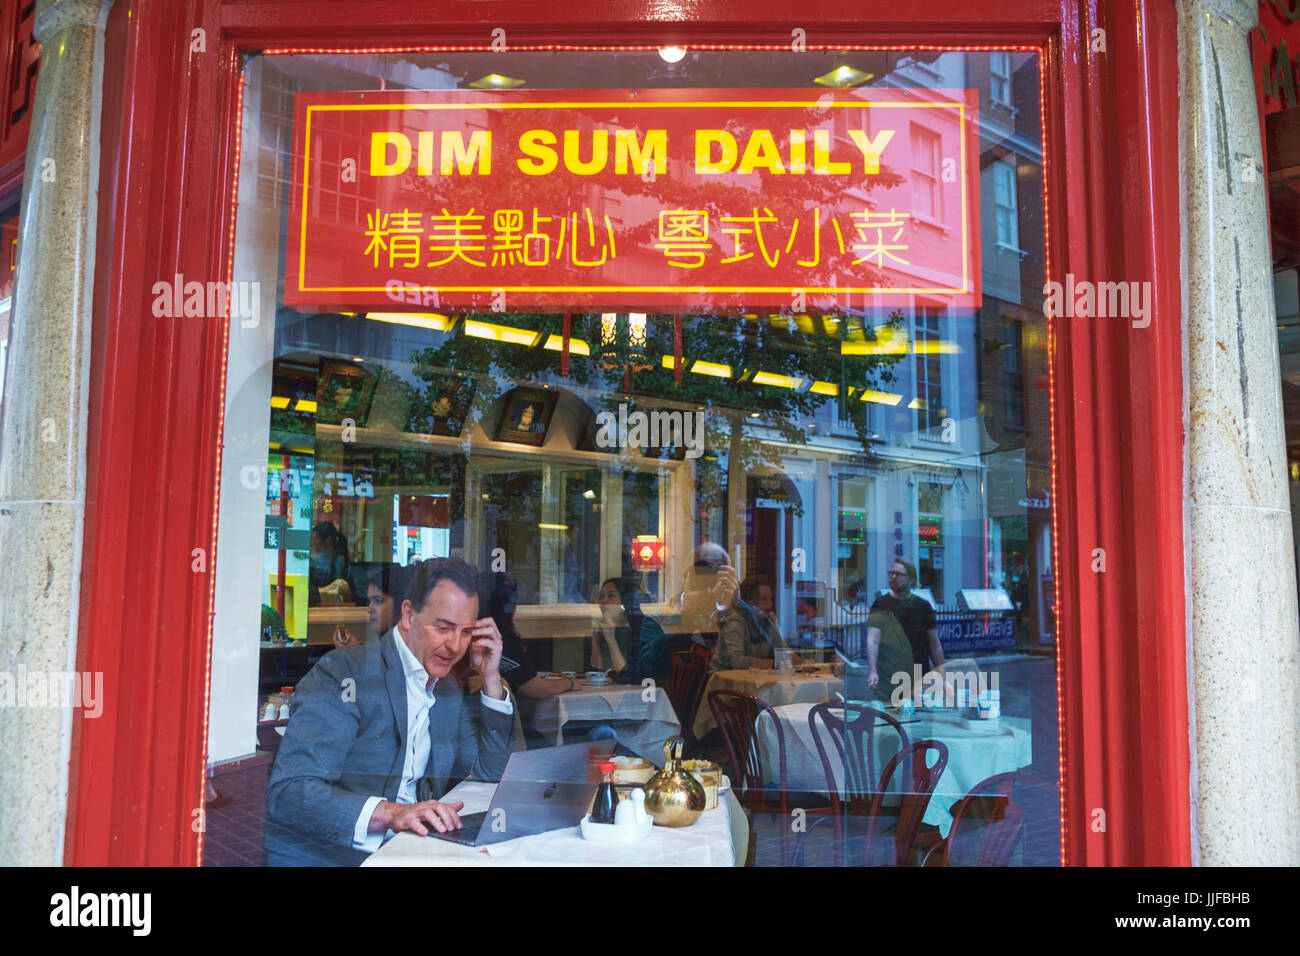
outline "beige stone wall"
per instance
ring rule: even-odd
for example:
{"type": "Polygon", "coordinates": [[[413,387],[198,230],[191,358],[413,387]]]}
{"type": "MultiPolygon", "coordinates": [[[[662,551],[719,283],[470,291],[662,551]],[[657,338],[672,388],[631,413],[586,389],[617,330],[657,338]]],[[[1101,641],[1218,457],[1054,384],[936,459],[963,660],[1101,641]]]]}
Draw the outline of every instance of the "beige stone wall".
{"type": "Polygon", "coordinates": [[[1294,558],[1265,187],[1254,85],[1245,35],[1258,18],[1255,0],[1184,0],[1180,5],[1181,161],[1184,193],[1188,408],[1186,466],[1188,471],[1189,685],[1193,763],[1194,849],[1203,865],[1299,864],[1300,860],[1300,672],[1294,558]]]}
{"type": "Polygon", "coordinates": [[[38,4],[34,34],[44,46],[31,118],[20,219],[21,230],[0,444],[0,547],[5,573],[0,576],[0,670],[23,680],[23,691],[42,685],[47,694],[45,706],[8,705],[0,708],[0,864],[61,864],[73,708],[48,705],[51,675],[74,672],[85,486],[87,369],[89,356],[103,44],[103,18],[112,0],[43,0],[38,4]]]}

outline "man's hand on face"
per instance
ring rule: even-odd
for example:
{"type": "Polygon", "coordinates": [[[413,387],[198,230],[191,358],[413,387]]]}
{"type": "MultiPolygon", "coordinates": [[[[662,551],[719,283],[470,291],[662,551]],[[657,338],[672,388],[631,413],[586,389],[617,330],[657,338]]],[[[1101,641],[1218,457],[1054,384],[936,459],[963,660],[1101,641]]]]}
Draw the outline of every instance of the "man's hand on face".
{"type": "Polygon", "coordinates": [[[717,575],[712,589],[712,593],[716,604],[728,608],[733,606],[738,595],[739,589],[738,579],[735,571],[730,565],[723,565],[717,568],[717,575]]]}
{"type": "Polygon", "coordinates": [[[470,651],[473,668],[482,679],[484,693],[495,699],[504,699],[505,695],[499,670],[503,649],[503,641],[494,619],[489,617],[479,619],[473,630],[470,651]]]}
{"type": "Polygon", "coordinates": [[[442,802],[430,800],[412,804],[400,804],[388,801],[381,801],[372,817],[371,830],[388,829],[396,832],[409,831],[426,836],[432,831],[443,833],[462,828],[462,824],[458,814],[465,804],[460,801],[442,802]]]}

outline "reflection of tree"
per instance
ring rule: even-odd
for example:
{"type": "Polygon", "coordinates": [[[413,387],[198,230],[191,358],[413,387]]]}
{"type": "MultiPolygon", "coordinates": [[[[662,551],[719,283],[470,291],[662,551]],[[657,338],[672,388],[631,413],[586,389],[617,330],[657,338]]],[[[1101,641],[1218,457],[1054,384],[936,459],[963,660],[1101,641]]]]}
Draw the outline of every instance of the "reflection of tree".
{"type": "MultiPolygon", "coordinates": [[[[853,316],[814,318],[824,326],[822,334],[799,331],[794,316],[770,316],[760,320],[716,315],[684,317],[682,335],[683,374],[680,386],[675,383],[673,370],[660,367],[659,356],[673,354],[673,319],[666,316],[651,316],[646,352],[654,367],[630,374],[630,403],[644,410],[661,407],[705,410],[706,449],[724,453],[741,473],[750,474],[764,466],[780,468],[784,452],[746,433],[747,422],[774,432],[782,443],[807,444],[807,422],[829,403],[838,404],[838,415],[852,423],[864,457],[874,458],[865,403],[849,389],[876,389],[893,382],[903,353],[847,355],[841,353],[841,338],[867,343],[885,336],[853,316]],[[796,389],[737,380],[743,370],[777,372],[799,382],[796,389]],[[732,368],[730,379],[688,372],[696,359],[732,368]],[[839,396],[812,391],[813,382],[836,384],[839,396]]],[[[427,382],[422,408],[435,401],[448,370],[471,374],[478,380],[472,418],[480,419],[513,385],[513,381],[557,381],[559,353],[540,347],[551,334],[560,335],[562,319],[557,316],[523,315],[488,315],[479,319],[538,332],[531,347],[469,336],[457,328],[441,346],[412,354],[416,374],[427,382]]],[[[602,370],[591,357],[570,355],[570,382],[604,393],[602,407],[616,414],[619,402],[626,401],[621,370],[602,370]]],[[[701,505],[716,508],[725,482],[707,482],[701,505]]],[[[573,317],[572,337],[588,335],[597,320],[573,317]]],[[[893,312],[883,327],[897,334],[905,324],[901,311],[893,312]]]]}
{"type": "MultiPolygon", "coordinates": [[[[553,315],[491,315],[467,316],[467,320],[503,325],[536,333],[535,345],[529,347],[466,335],[460,322],[441,346],[415,351],[411,357],[415,375],[426,383],[418,416],[413,416],[413,425],[428,425],[429,411],[441,393],[440,389],[459,374],[463,383],[457,390],[458,398],[470,404],[464,423],[483,420],[486,413],[501,396],[515,386],[511,378],[526,382],[537,381],[558,373],[561,353],[542,347],[549,337],[562,335],[562,317],[553,315]]],[[[584,356],[571,355],[569,380],[580,386],[592,384],[599,371],[584,356]]],[[[586,330],[575,320],[572,332],[574,338],[581,338],[586,330]]]]}
{"type": "MultiPolygon", "coordinates": [[[[632,394],[705,407],[706,449],[726,451],[731,473],[752,474],[765,466],[780,469],[784,451],[746,432],[747,423],[775,432],[782,443],[807,444],[809,435],[806,425],[827,403],[837,403],[839,416],[851,421],[865,458],[874,458],[865,403],[847,394],[850,388],[878,388],[895,380],[894,365],[903,357],[899,354],[842,355],[838,338],[783,330],[779,324],[794,317],[773,316],[769,321],[739,320],[721,316],[702,316],[683,326],[683,368],[698,359],[731,367],[733,379],[685,373],[680,387],[675,386],[672,371],[659,369],[632,374],[632,394]],[[798,388],[733,381],[743,369],[776,371],[800,382],[798,388]],[[814,381],[838,385],[839,397],[810,390],[814,381]]],[[[665,320],[650,338],[650,355],[671,354],[671,323],[665,320]]],[[[702,487],[702,507],[719,507],[722,481],[702,487]]],[[[885,325],[893,331],[903,328],[903,314],[896,310],[885,325]]],[[[861,339],[876,334],[857,325],[843,334],[861,339]]],[[[741,507],[744,488],[732,490],[733,507],[741,507]]],[[[852,316],[840,320],[847,326],[852,316]]]]}
{"type": "MultiPolygon", "coordinates": [[[[632,130],[643,143],[647,126],[662,125],[662,120],[645,122],[643,114],[614,104],[605,109],[587,108],[582,118],[580,158],[590,160],[592,124],[611,131],[607,163],[603,171],[586,177],[569,173],[562,164],[549,174],[530,177],[526,197],[502,195],[497,176],[464,175],[415,177],[402,181],[410,194],[396,196],[396,203],[429,212],[484,215],[483,232],[491,238],[493,210],[522,207],[526,232],[530,229],[533,208],[543,217],[560,217],[590,209],[598,225],[608,197],[626,206],[629,198],[644,197],[651,208],[701,210],[709,214],[710,238],[723,256],[732,255],[734,239],[721,230],[721,217],[770,212],[776,218],[766,242],[768,250],[778,245],[785,260],[811,255],[812,211],[819,210],[822,222],[818,265],[798,268],[799,284],[808,287],[839,285],[888,285],[886,273],[857,262],[851,248],[840,254],[827,217],[835,213],[867,209],[860,197],[877,189],[893,189],[907,180],[884,163],[870,177],[860,171],[860,152],[840,139],[834,147],[837,160],[852,159],[853,175],[778,174],[762,168],[748,175],[699,176],[682,172],[694,169],[693,137],[672,134],[686,130],[681,124],[668,135],[667,172],[650,180],[632,172],[614,173],[613,129],[632,130]],[[796,247],[787,255],[783,249],[797,218],[796,247]]],[[[530,111],[502,111],[491,116],[496,163],[515,164],[520,133],[538,126],[540,116],[530,111]]],[[[657,257],[658,217],[652,212],[646,222],[622,222],[614,231],[618,259],[634,258],[635,251],[657,257]]],[[[780,119],[783,128],[826,128],[833,112],[844,113],[846,108],[783,109],[780,119]]],[[[548,279],[585,285],[591,271],[560,260],[545,267],[548,279]]],[[[701,306],[742,308],[746,304],[745,293],[713,294],[701,306]]],[[[734,117],[725,124],[742,149],[754,124],[734,117]]],[[[668,267],[664,270],[676,280],[688,284],[693,270],[668,267]]],[[[846,216],[840,216],[846,245],[854,238],[846,216]]],[[[814,144],[808,136],[806,164],[812,170],[814,144]]],[[[597,308],[602,304],[585,294],[574,300],[597,308]]],[[[753,235],[743,237],[745,252],[756,249],[753,235]]],[[[555,151],[561,152],[563,131],[556,129],[555,151]]],[[[491,261],[490,238],[482,255],[491,261]]]]}
{"type": "Polygon", "coordinates": [[[297,437],[311,439],[315,432],[315,420],[310,414],[297,411],[292,407],[278,408],[272,406],[270,418],[270,427],[273,440],[283,443],[297,437]]]}
{"type": "MultiPolygon", "coordinates": [[[[528,233],[534,209],[542,216],[560,217],[590,209],[597,222],[616,200],[623,212],[615,229],[618,266],[635,268],[654,256],[654,267],[685,286],[694,270],[670,267],[656,248],[659,210],[707,211],[715,255],[733,255],[733,237],[721,231],[721,217],[772,213],[783,266],[795,258],[811,261],[813,212],[819,212],[820,244],[815,265],[775,271],[807,287],[888,285],[888,274],[855,259],[847,212],[866,210],[865,194],[902,185],[906,177],[884,165],[870,177],[861,172],[861,155],[843,139],[835,139],[836,160],[853,159],[853,175],[811,175],[814,149],[812,130],[829,126],[832,113],[847,113],[850,126],[862,116],[855,108],[812,107],[781,110],[780,126],[809,131],[806,158],[810,174],[694,175],[693,137],[679,135],[688,124],[677,124],[668,136],[668,171],[653,178],[615,173],[613,136],[605,171],[592,176],[575,176],[560,165],[552,174],[530,177],[526,195],[502,195],[498,176],[405,176],[395,203],[430,213],[482,214],[483,259],[491,263],[494,210],[520,207],[528,233]],[[838,214],[847,251],[841,253],[828,219],[838,214]],[[797,241],[788,252],[785,243],[797,219],[797,241]]],[[[706,447],[730,465],[721,474],[751,474],[765,466],[780,468],[785,451],[746,432],[751,423],[785,444],[808,444],[808,421],[829,402],[838,404],[838,416],[851,422],[865,458],[874,458],[867,421],[867,404],[849,390],[878,388],[893,381],[903,351],[882,349],[875,354],[844,355],[840,345],[846,341],[869,345],[878,338],[873,323],[829,300],[808,295],[807,306],[757,318],[738,314],[748,304],[745,292],[699,295],[697,308],[706,314],[683,317],[681,385],[659,357],[674,354],[672,318],[652,315],[646,352],[653,367],[627,376],[632,403],[646,410],[658,406],[705,411],[706,447]],[[737,380],[742,369],[780,374],[800,381],[796,389],[737,380]],[[731,378],[716,378],[688,371],[696,359],[731,367],[731,378]],[[838,396],[810,390],[814,381],[838,385],[838,396]]],[[[436,385],[449,369],[479,379],[470,420],[481,418],[516,381],[558,381],[559,352],[543,348],[548,339],[563,332],[560,315],[516,314],[469,317],[536,333],[531,347],[467,336],[461,324],[440,346],[419,351],[411,359],[426,382],[425,405],[437,399],[436,385]]],[[[513,171],[521,132],[550,124],[561,153],[564,124],[551,123],[554,113],[504,110],[491,115],[496,164],[513,171]]],[[[578,121],[582,128],[581,159],[591,158],[591,129],[631,129],[643,143],[647,128],[663,127],[663,121],[613,102],[607,107],[587,107],[578,121]]],[[[623,370],[602,370],[592,357],[571,355],[569,381],[602,394],[601,405],[614,413],[625,395],[623,370]]],[[[536,270],[550,285],[589,284],[593,273],[561,260],[536,270]]],[[[517,265],[494,268],[483,268],[484,281],[514,285],[526,272],[517,265]]],[[[701,482],[702,507],[718,507],[726,481],[701,482]]],[[[723,124],[743,146],[755,123],[736,116],[723,124]]],[[[598,349],[585,316],[573,315],[571,335],[598,349]]],[[[571,302],[574,313],[599,311],[598,294],[575,294],[571,302]]],[[[896,335],[905,324],[897,310],[882,325],[896,335]]],[[[743,238],[745,252],[758,252],[752,232],[743,238]]],[[[733,507],[741,507],[744,488],[732,490],[733,507]]],[[[436,269],[421,281],[436,281],[436,269]]]]}
{"type": "Polygon", "coordinates": [[[480,478],[482,491],[487,497],[482,504],[486,549],[504,548],[511,566],[518,575],[520,568],[530,568],[536,575],[538,556],[532,543],[537,533],[537,523],[541,517],[542,483],[541,471],[522,468],[517,473],[490,472],[480,478]],[[513,527],[502,527],[503,523],[513,527]]]}
{"type": "Polygon", "coordinates": [[[371,428],[406,429],[414,407],[419,398],[419,391],[391,370],[381,367],[375,371],[376,382],[369,407],[366,411],[365,426],[371,428]]]}

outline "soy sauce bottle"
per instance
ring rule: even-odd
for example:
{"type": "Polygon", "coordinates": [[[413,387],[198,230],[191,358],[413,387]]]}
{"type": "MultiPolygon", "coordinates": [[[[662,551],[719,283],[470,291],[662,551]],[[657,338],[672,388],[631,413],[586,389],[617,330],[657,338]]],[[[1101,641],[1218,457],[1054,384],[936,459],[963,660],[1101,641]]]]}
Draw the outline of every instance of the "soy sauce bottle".
{"type": "Polygon", "coordinates": [[[604,777],[596,792],[591,813],[591,819],[593,823],[614,825],[615,821],[615,810],[619,799],[613,780],[613,775],[618,765],[612,762],[601,762],[597,767],[604,777]]]}

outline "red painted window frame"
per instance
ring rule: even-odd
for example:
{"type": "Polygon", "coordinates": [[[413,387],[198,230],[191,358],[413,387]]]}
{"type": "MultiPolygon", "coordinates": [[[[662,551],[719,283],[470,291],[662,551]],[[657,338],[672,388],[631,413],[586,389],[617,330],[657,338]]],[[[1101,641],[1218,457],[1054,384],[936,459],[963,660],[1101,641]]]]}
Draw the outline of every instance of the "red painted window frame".
{"type": "Polygon", "coordinates": [[[88,494],[78,667],[106,672],[104,716],[75,723],[64,857],[69,864],[195,864],[202,853],[196,818],[202,792],[208,683],[225,336],[220,321],[156,319],[151,315],[152,284],[179,273],[205,281],[227,277],[240,51],[289,46],[410,46],[414,41],[485,48],[493,28],[504,27],[510,44],[764,44],[788,42],[793,28],[804,28],[808,44],[943,45],[1034,43],[1045,51],[1050,275],[1153,282],[1155,319],[1149,328],[1065,319],[1055,324],[1051,349],[1057,467],[1054,488],[1062,731],[1063,861],[1069,864],[1181,865],[1191,862],[1184,566],[1182,346],[1179,247],[1176,13],[1173,1],[934,0],[921,5],[874,5],[869,23],[855,0],[823,0],[813,13],[799,0],[694,2],[687,19],[662,20],[656,0],[616,0],[582,10],[582,24],[564,19],[572,8],[526,0],[438,3],[265,0],[129,0],[115,4],[108,20],[88,456],[88,494]],[[1105,29],[1106,53],[1091,50],[1094,29],[1105,29]],[[1105,549],[1106,571],[1091,571],[1095,548],[1105,549]]]}

